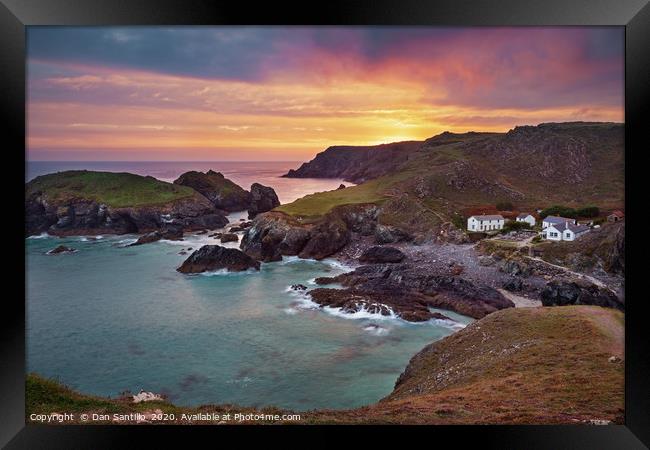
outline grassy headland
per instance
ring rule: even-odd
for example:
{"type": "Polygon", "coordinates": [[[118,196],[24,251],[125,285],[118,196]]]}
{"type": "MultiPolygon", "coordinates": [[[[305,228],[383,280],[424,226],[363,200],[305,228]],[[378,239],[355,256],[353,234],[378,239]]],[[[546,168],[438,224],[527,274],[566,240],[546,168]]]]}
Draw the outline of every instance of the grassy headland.
{"type": "Polygon", "coordinates": [[[63,203],[69,199],[87,199],[102,203],[114,208],[129,207],[135,207],[164,204],[196,195],[193,189],[164,182],[149,176],[142,176],[129,173],[118,173],[81,170],[77,171],[68,171],[40,176],[26,184],[26,197],[38,192],[46,192],[50,203],[63,203]]]}
{"type": "MultiPolygon", "coordinates": [[[[575,123],[545,124],[534,127],[518,127],[506,133],[443,133],[420,143],[394,149],[377,146],[373,157],[363,161],[356,157],[354,148],[346,149],[355,171],[365,174],[369,173],[365,166],[372,165],[373,178],[354,187],[328,192],[316,193],[276,209],[291,215],[309,217],[322,216],[336,206],[360,203],[381,203],[392,197],[408,195],[411,201],[418,201],[423,216],[430,212],[447,221],[462,210],[483,205],[493,205],[505,199],[524,212],[560,203],[572,207],[596,205],[602,209],[619,208],[623,205],[624,177],[623,124],[573,122],[575,123]],[[382,159],[376,155],[390,150],[391,160],[382,159]]],[[[342,168],[341,176],[349,173],[349,166],[343,163],[346,152],[326,150],[313,160],[317,165],[308,170],[309,176],[315,176],[320,171],[327,176],[337,176],[333,171],[342,168]],[[327,165],[331,153],[331,166],[327,165]]],[[[365,146],[357,151],[366,151],[365,146]]]]}

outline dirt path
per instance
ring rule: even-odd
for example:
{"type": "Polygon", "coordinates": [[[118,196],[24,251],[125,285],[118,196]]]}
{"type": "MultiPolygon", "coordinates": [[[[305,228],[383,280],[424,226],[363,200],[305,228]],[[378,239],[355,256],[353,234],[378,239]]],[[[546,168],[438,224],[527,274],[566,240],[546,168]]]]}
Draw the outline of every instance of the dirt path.
{"type": "Polygon", "coordinates": [[[611,309],[594,307],[592,311],[586,316],[598,329],[611,338],[611,345],[607,348],[612,354],[613,356],[624,357],[624,325],[621,321],[625,318],[619,319],[617,315],[612,313],[611,309]]]}
{"type": "Polygon", "coordinates": [[[528,256],[524,256],[524,257],[546,265],[560,269],[567,273],[579,278],[585,279],[598,286],[609,290],[616,295],[616,292],[606,284],[602,281],[592,276],[582,273],[571,270],[566,267],[550,263],[540,258],[528,256]]]}
{"type": "Polygon", "coordinates": [[[517,295],[504,289],[497,289],[502,295],[513,302],[517,308],[522,307],[541,307],[543,303],[539,300],[532,299],[525,297],[517,295]]]}

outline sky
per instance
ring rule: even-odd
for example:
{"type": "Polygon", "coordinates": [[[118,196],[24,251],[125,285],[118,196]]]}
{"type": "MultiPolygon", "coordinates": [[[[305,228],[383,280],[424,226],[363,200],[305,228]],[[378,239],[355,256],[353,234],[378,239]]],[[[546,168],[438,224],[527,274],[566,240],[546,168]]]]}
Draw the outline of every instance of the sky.
{"type": "Polygon", "coordinates": [[[376,27],[209,27],[27,27],[27,147],[29,160],[68,160],[305,161],[330,145],[368,145],[407,140],[422,140],[445,131],[507,131],[515,126],[564,121],[624,121],[624,27],[502,28],[376,27]]]}

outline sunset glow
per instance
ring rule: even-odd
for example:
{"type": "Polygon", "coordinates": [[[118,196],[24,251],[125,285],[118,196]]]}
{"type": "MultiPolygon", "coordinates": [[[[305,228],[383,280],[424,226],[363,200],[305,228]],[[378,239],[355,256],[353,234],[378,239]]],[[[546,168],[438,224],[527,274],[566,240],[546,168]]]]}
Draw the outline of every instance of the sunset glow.
{"type": "Polygon", "coordinates": [[[85,28],[33,27],[28,30],[28,158],[34,160],[306,160],[329,145],[359,145],[428,138],[443,131],[506,131],[517,125],[556,121],[623,121],[623,28],[485,28],[465,29],[366,27],[358,28],[181,27],[85,28]]]}

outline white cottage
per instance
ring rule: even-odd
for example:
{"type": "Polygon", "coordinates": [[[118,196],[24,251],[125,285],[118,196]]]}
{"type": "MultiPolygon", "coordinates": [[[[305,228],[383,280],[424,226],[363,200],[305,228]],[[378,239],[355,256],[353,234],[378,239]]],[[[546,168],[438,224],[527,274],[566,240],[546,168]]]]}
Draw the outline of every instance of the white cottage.
{"type": "Polygon", "coordinates": [[[546,238],[546,239],[556,241],[573,241],[588,232],[589,232],[590,228],[584,225],[577,225],[567,222],[563,222],[565,223],[552,225],[544,229],[542,236],[546,238]]]}
{"type": "Polygon", "coordinates": [[[566,223],[576,224],[575,219],[561,217],[559,216],[546,216],[542,221],[542,229],[544,229],[552,225],[560,225],[566,223]]]}
{"type": "Polygon", "coordinates": [[[468,231],[484,231],[499,230],[503,228],[505,221],[504,217],[500,215],[478,215],[469,217],[467,227],[468,231]]]}
{"type": "Polygon", "coordinates": [[[535,227],[536,221],[535,217],[528,213],[521,213],[516,217],[516,221],[519,222],[523,222],[528,223],[531,227],[535,227]]]}

